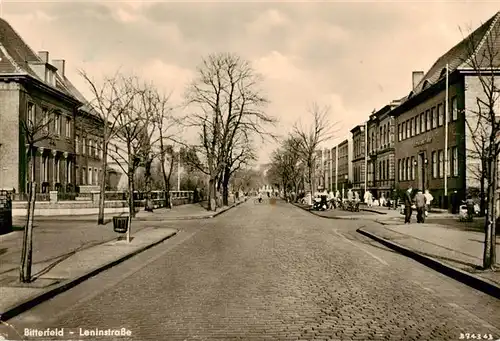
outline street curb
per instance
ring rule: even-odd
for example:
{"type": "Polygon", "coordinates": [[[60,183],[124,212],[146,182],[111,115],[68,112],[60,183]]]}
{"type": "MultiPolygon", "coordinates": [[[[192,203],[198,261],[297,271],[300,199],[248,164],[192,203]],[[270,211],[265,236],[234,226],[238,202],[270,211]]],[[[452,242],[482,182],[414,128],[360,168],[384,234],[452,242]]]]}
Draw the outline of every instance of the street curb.
{"type": "Polygon", "coordinates": [[[377,210],[365,208],[360,208],[360,210],[364,211],[378,214],[383,215],[387,215],[387,213],[381,212],[377,210]]]}
{"type": "Polygon", "coordinates": [[[362,220],[362,218],[352,217],[346,216],[348,217],[335,216],[329,217],[321,215],[320,215],[309,209],[303,207],[297,204],[293,203],[291,204],[315,216],[327,219],[346,220],[362,220]]]}
{"type": "Polygon", "coordinates": [[[500,286],[492,282],[474,275],[463,270],[459,269],[430,257],[420,254],[417,252],[367,231],[362,228],[359,228],[355,231],[384,245],[437,271],[465,284],[471,287],[494,297],[500,300],[500,286]]]}
{"type": "Polygon", "coordinates": [[[151,244],[145,246],[121,257],[91,271],[83,275],[66,281],[49,290],[29,298],[21,303],[13,305],[4,312],[0,314],[0,321],[6,321],[54,297],[59,294],[64,292],[74,287],[88,279],[95,276],[100,273],[129,259],[136,255],[162,243],[166,240],[176,235],[178,231],[176,231],[171,234],[151,244]]]}
{"type": "Polygon", "coordinates": [[[154,220],[149,217],[144,217],[136,218],[133,220],[138,221],[173,221],[194,220],[198,220],[211,219],[237,206],[247,201],[241,201],[239,202],[234,204],[225,209],[219,211],[209,215],[201,216],[194,216],[176,217],[166,218],[155,220],[154,220]]]}

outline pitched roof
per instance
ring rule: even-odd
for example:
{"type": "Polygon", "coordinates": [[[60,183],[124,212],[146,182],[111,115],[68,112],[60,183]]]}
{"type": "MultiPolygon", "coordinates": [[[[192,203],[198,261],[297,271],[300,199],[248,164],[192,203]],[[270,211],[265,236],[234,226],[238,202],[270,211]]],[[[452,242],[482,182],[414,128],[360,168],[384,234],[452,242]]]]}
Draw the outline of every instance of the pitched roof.
{"type": "MultiPolygon", "coordinates": [[[[1,18],[0,19],[0,75],[5,74],[12,74],[27,75],[40,81],[50,86],[39,77],[30,66],[29,63],[43,63],[43,61],[24,41],[8,22],[1,18]]],[[[72,95],[62,79],[59,75],[56,75],[56,89],[67,95],[72,95]]]]}
{"type": "MultiPolygon", "coordinates": [[[[465,68],[469,68],[466,61],[472,56],[478,56],[486,49],[485,40],[494,29],[498,30],[500,23],[500,12],[497,13],[469,35],[443,55],[436,61],[412,92],[412,94],[420,93],[428,87],[435,83],[445,75],[446,64],[448,64],[449,70],[450,73],[458,69],[465,68]],[[471,42],[476,49],[472,55],[471,53],[471,42]]],[[[494,36],[495,44],[500,47],[500,42],[497,41],[500,36],[494,36]]],[[[497,59],[500,63],[500,58],[497,59]]]]}

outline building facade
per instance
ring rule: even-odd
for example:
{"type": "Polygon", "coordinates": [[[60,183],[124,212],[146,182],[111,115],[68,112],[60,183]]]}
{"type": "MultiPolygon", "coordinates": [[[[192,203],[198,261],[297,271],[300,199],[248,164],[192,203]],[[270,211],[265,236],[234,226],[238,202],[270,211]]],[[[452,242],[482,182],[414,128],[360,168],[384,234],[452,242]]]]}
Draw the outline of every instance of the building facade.
{"type": "Polygon", "coordinates": [[[325,189],[328,191],[332,190],[332,184],[331,179],[332,167],[331,150],[329,149],[324,149],[323,152],[323,168],[324,172],[323,177],[325,180],[325,189]]]}
{"type": "Polygon", "coordinates": [[[338,182],[338,149],[336,145],[335,147],[334,147],[330,149],[331,161],[331,178],[332,190],[336,192],[338,189],[339,191],[338,182]]]}
{"type": "Polygon", "coordinates": [[[367,141],[367,151],[368,155],[367,166],[368,169],[367,188],[377,199],[383,195],[387,199],[395,188],[395,135],[394,118],[389,113],[400,104],[402,100],[396,100],[371,114],[367,123],[368,138],[367,141]]]}
{"type": "Polygon", "coordinates": [[[51,190],[75,192],[76,184],[75,166],[79,163],[76,156],[75,129],[75,121],[80,116],[79,109],[83,103],[73,92],[74,88],[65,76],[65,60],[50,60],[48,51],[34,52],[5,20],[0,19],[0,122],[0,188],[13,189],[18,193],[26,193],[28,189],[27,184],[31,178],[37,185],[37,191],[47,193],[51,190]],[[34,167],[29,169],[28,162],[31,158],[34,167]],[[29,140],[35,141],[31,149],[28,144],[29,140]]]}
{"type": "Polygon", "coordinates": [[[338,157],[337,161],[338,165],[337,172],[337,183],[338,189],[344,197],[344,194],[350,186],[349,175],[350,164],[349,145],[349,140],[347,139],[340,143],[337,147],[338,153],[338,157]]]}
{"type": "MultiPolygon", "coordinates": [[[[414,87],[405,101],[391,112],[397,126],[397,140],[395,154],[397,165],[397,180],[402,188],[429,189],[435,199],[434,204],[445,208],[455,191],[459,199],[464,199],[467,192],[478,188],[478,180],[471,170],[477,163],[472,156],[474,145],[473,141],[474,137],[470,127],[474,127],[478,115],[473,113],[477,110],[478,98],[484,98],[484,91],[477,75],[465,62],[472,56],[467,48],[467,38],[437,60],[420,81],[414,77],[414,87]],[[448,132],[446,136],[446,125],[448,132]]],[[[498,30],[500,14],[497,14],[471,34],[472,40],[482,42],[474,51],[474,55],[479,55],[488,47],[484,45],[485,37],[498,30]]],[[[493,36],[496,41],[494,46],[498,46],[500,37],[497,33],[493,36]]]]}
{"type": "Polygon", "coordinates": [[[365,147],[366,129],[366,125],[362,124],[355,127],[351,130],[352,136],[352,188],[359,193],[362,198],[365,190],[365,156],[366,152],[365,147]]]}

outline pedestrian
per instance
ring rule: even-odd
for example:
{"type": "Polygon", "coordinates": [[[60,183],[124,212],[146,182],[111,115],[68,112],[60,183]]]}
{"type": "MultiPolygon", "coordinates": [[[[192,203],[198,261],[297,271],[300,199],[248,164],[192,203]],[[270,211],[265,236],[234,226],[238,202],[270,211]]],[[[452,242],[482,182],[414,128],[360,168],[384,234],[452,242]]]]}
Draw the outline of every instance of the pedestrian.
{"type": "Polygon", "coordinates": [[[419,190],[418,191],[415,197],[415,202],[417,213],[417,223],[424,223],[425,219],[426,201],[426,196],[421,192],[423,191],[419,190]]]}
{"type": "MultiPolygon", "coordinates": [[[[397,209],[398,199],[399,199],[398,195],[398,191],[395,189],[393,189],[392,194],[392,199],[391,197],[393,207],[396,211],[397,209]]],[[[390,210],[390,207],[389,208],[390,210]]]]}
{"type": "Polygon", "coordinates": [[[404,198],[404,202],[405,208],[404,206],[405,218],[405,224],[410,224],[411,220],[412,210],[412,200],[411,195],[412,191],[412,187],[410,186],[405,193],[404,198]]]}
{"type": "Polygon", "coordinates": [[[368,207],[372,207],[373,203],[373,197],[370,191],[368,191],[365,193],[364,200],[368,207]]]}
{"type": "Polygon", "coordinates": [[[452,214],[454,214],[458,213],[458,207],[459,205],[458,200],[459,200],[457,191],[455,190],[452,195],[451,199],[452,209],[452,214]]]}
{"type": "Polygon", "coordinates": [[[431,203],[433,200],[434,199],[432,195],[427,188],[425,191],[426,203],[425,216],[428,217],[428,216],[429,211],[430,213],[431,203]]]}
{"type": "Polygon", "coordinates": [[[380,199],[380,205],[381,207],[385,207],[386,205],[386,200],[384,195],[382,192],[380,199]]]}

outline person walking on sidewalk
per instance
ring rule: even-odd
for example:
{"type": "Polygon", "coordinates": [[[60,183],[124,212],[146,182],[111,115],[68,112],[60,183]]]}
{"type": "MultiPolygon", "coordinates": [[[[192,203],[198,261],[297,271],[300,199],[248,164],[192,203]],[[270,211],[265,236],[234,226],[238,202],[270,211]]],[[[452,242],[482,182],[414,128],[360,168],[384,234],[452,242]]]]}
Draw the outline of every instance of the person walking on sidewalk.
{"type": "Polygon", "coordinates": [[[423,191],[419,190],[418,191],[415,197],[415,203],[417,211],[417,223],[424,223],[425,219],[426,201],[426,196],[421,192],[423,191]]]}
{"type": "Polygon", "coordinates": [[[411,196],[412,188],[411,185],[405,193],[404,198],[404,204],[405,220],[405,224],[410,224],[411,220],[412,210],[412,201],[411,196]]]}
{"type": "Polygon", "coordinates": [[[425,215],[427,218],[429,211],[430,213],[431,202],[432,202],[434,198],[433,197],[430,193],[428,189],[426,189],[425,192],[426,204],[425,215]]]}
{"type": "Polygon", "coordinates": [[[364,196],[364,201],[367,205],[368,207],[372,207],[373,203],[373,199],[372,195],[370,191],[367,191],[364,196]]]}

